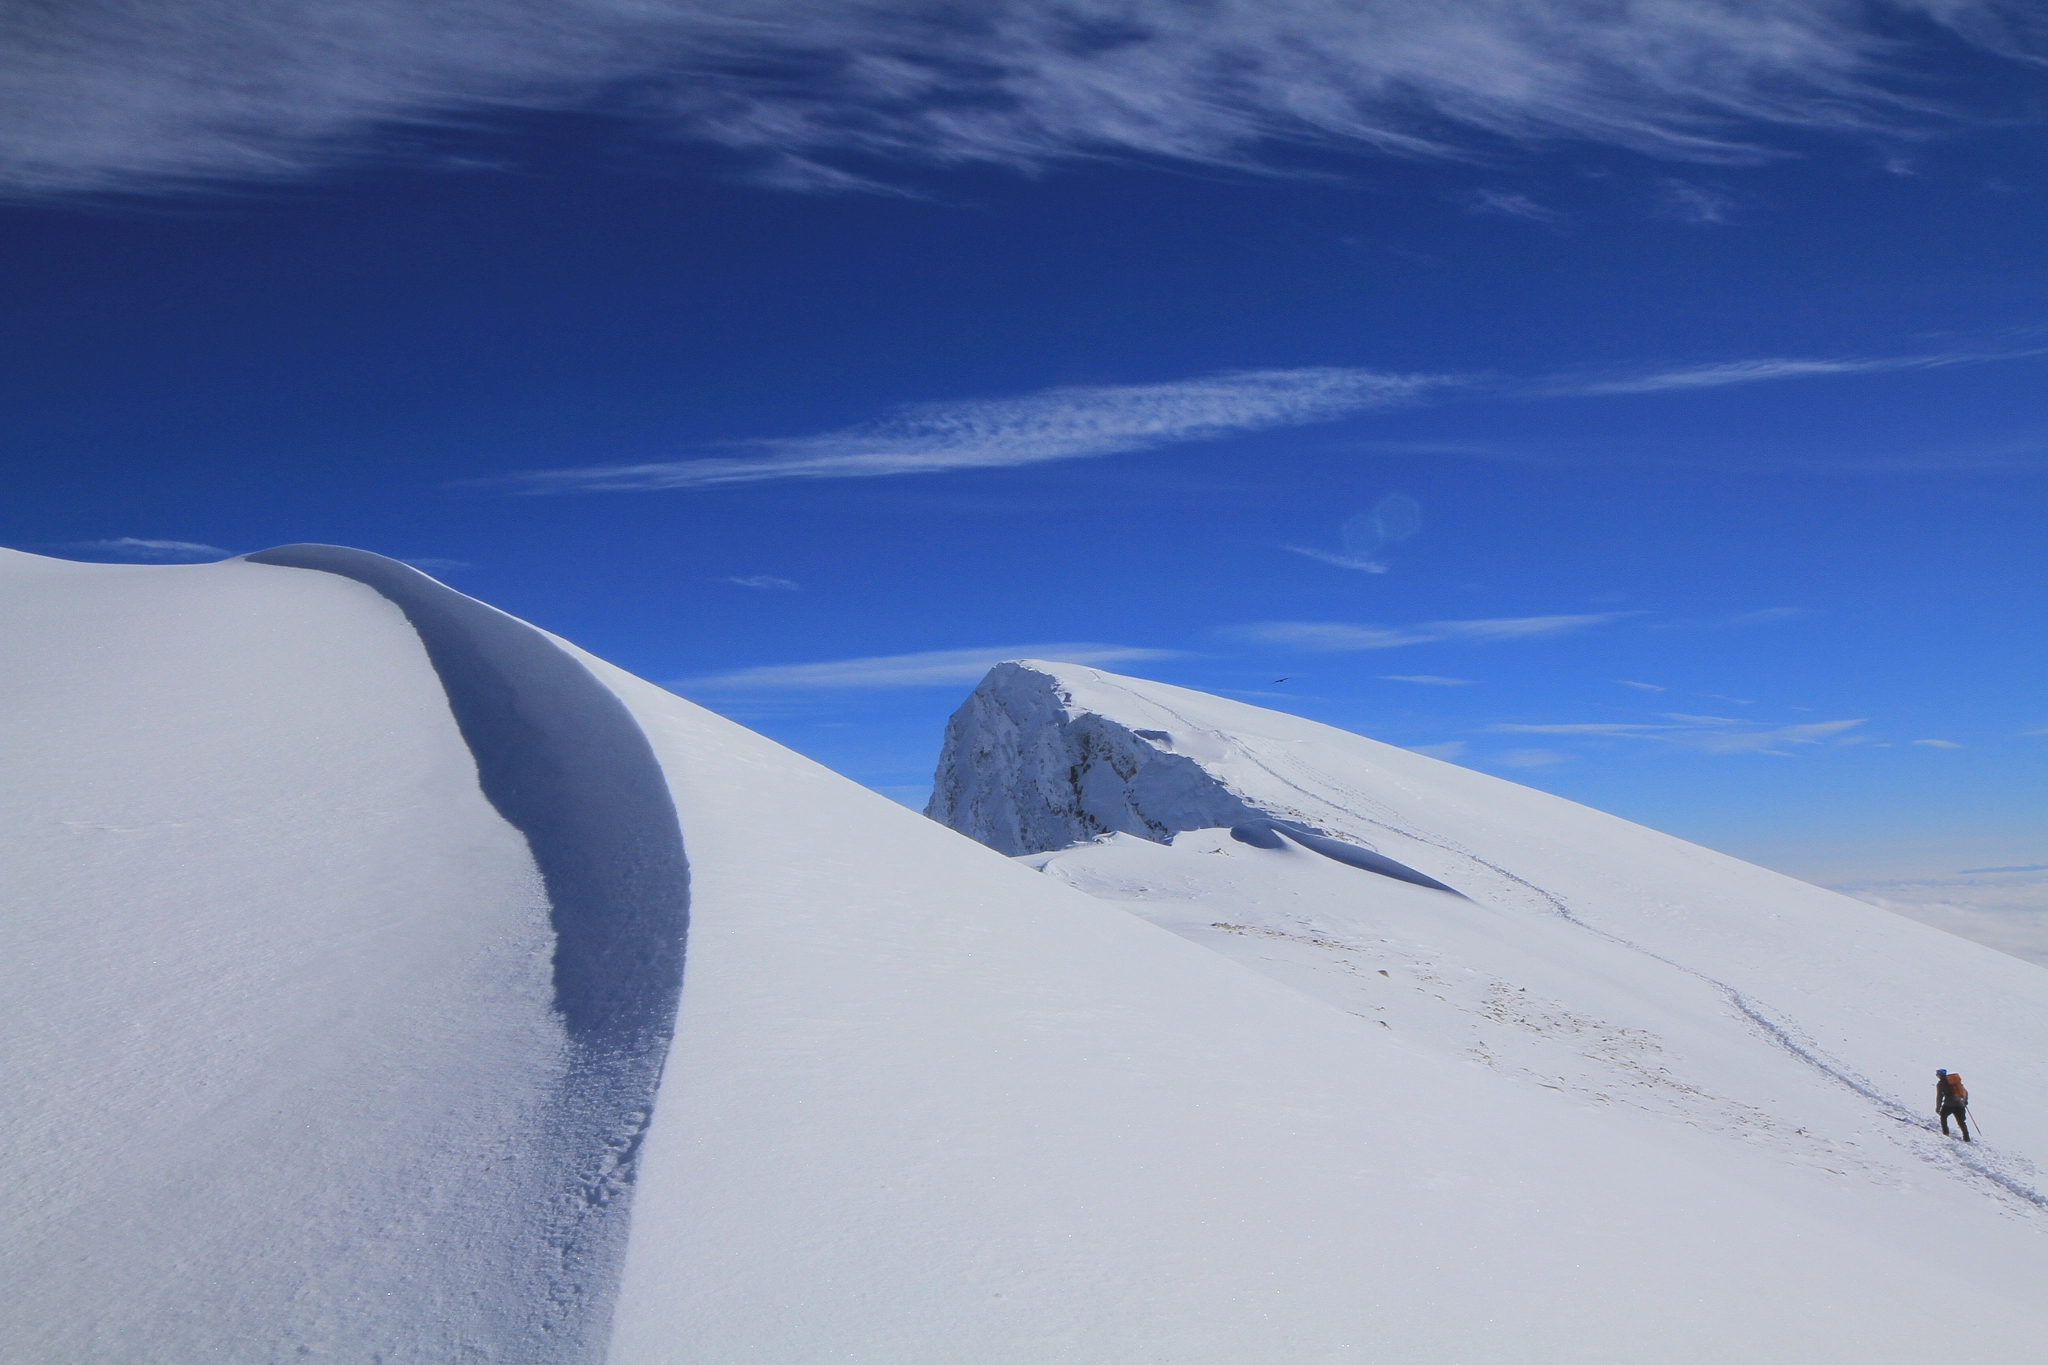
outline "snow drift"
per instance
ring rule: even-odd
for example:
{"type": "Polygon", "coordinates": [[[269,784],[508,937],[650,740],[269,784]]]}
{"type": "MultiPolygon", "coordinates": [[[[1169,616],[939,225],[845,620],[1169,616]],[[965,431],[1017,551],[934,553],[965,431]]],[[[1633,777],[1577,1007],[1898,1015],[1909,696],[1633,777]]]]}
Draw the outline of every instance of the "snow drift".
{"type": "Polygon", "coordinates": [[[1958,1321],[1982,1358],[2018,1358],[2042,1338],[2043,1222],[2026,1146],[2039,1131],[2044,1002],[2038,969],[1561,803],[1285,717],[1079,669],[1018,667],[1014,740],[1056,779],[1062,717],[1115,751],[1040,812],[1001,748],[951,771],[1042,849],[1019,864],[545,634],[371,556],[302,547],[209,566],[103,567],[0,554],[1,858],[0,1114],[0,1360],[724,1361],[1903,1360],[1952,1346],[1958,1321]],[[1999,1140],[1965,1152],[1927,1132],[1912,1094],[1935,1063],[1968,1074],[1999,1140]],[[1093,822],[1128,833],[1061,849],[1053,835],[1093,822]],[[1399,878],[1359,850],[1461,893],[1399,878]]]}
{"type": "Polygon", "coordinates": [[[614,693],[542,633],[387,559],[337,547],[301,546],[167,574],[7,557],[11,867],[20,878],[8,918],[10,1059],[26,1102],[5,1149],[21,1233],[8,1241],[8,1345],[24,1359],[249,1358],[306,1352],[437,1360],[484,1348],[496,1359],[600,1359],[622,1254],[633,1151],[650,1113],[680,984],[688,873],[666,780],[641,729],[614,693]]]}

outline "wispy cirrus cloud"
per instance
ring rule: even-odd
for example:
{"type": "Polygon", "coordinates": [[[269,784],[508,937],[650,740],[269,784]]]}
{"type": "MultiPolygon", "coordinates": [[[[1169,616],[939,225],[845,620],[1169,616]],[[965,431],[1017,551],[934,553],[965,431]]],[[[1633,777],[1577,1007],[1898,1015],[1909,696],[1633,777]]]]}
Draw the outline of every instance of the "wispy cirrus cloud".
{"type": "Polygon", "coordinates": [[[1578,397],[1613,396],[1693,391],[1797,379],[1935,369],[2042,355],[2040,347],[1990,352],[1960,351],[1884,357],[1793,358],[1779,357],[1747,359],[1651,370],[1635,374],[1603,377],[1556,376],[1531,382],[1531,395],[1578,397]]]}
{"type": "Polygon", "coordinates": [[[769,480],[868,477],[1019,466],[1124,453],[1326,421],[1412,401],[1457,381],[1449,377],[1390,374],[1361,369],[1308,368],[1234,373],[1157,384],[1055,388],[1026,396],[906,407],[884,421],[811,436],[748,442],[733,454],[652,463],[543,471],[506,476],[502,484],[527,493],[683,489],[769,480]]]}
{"type": "Polygon", "coordinates": [[[1882,10],[1841,0],[1695,0],[1683,5],[1616,5],[1595,0],[1521,0],[1515,4],[1219,0],[1126,0],[1114,5],[1056,5],[1020,0],[953,6],[910,0],[73,0],[11,7],[0,110],[0,185],[17,197],[282,179],[368,156],[429,155],[391,131],[476,126],[492,116],[547,109],[606,112],[658,139],[724,147],[748,159],[761,181],[814,192],[878,187],[875,166],[988,164],[1030,171],[1064,160],[1119,156],[1251,169],[1285,169],[1290,146],[1444,158],[1503,141],[1581,140],[1694,162],[1756,159],[1775,128],[1857,131],[1924,127],[1949,115],[1928,100],[1898,14],[2003,55],[2038,56],[2048,44],[2040,11],[2025,0],[1896,0],[1882,10]]]}
{"type": "Polygon", "coordinates": [[[1372,509],[1349,516],[1339,529],[1344,551],[1336,553],[1320,549],[1289,545],[1280,547],[1319,562],[1356,571],[1378,574],[1389,572],[1389,564],[1380,556],[1393,547],[1418,535],[1422,528],[1421,505],[1415,498],[1402,493],[1390,493],[1379,500],[1372,509]]]}
{"type": "Polygon", "coordinates": [[[1466,211],[1477,214],[1518,218],[1546,225],[1555,225],[1563,221],[1563,215],[1520,193],[1482,188],[1471,192],[1465,199],[1466,211]]]}
{"type": "Polygon", "coordinates": [[[1861,718],[1777,726],[1756,727],[1737,725],[1721,728],[1706,727],[1677,733],[1675,737],[1679,743],[1710,753],[1721,754],[1751,753],[1786,756],[1796,747],[1817,745],[1830,740],[1847,739],[1846,732],[1867,722],[1861,718]]]}
{"type": "Polygon", "coordinates": [[[1785,756],[1794,748],[1847,739],[1845,733],[1867,722],[1863,718],[1776,726],[1732,718],[1666,712],[1662,723],[1597,722],[1544,724],[1498,723],[1486,727],[1489,733],[1607,738],[1634,738],[1665,742],[1716,754],[1755,753],[1785,756]]]}
{"type": "Polygon", "coordinates": [[[1791,606],[1779,606],[1729,614],[1724,616],[1679,618],[1654,623],[1658,630],[1704,630],[1737,629],[1795,619],[1809,614],[1808,609],[1791,606]]]}
{"type": "Polygon", "coordinates": [[[1734,200],[1725,193],[1677,178],[1667,178],[1660,183],[1656,207],[1659,215],[1697,226],[1722,224],[1730,221],[1735,207],[1734,200]]]}
{"type": "Polygon", "coordinates": [[[1249,643],[1290,646],[1317,652],[1350,652],[1394,648],[1444,641],[1490,642],[1558,635],[1612,622],[1634,614],[1627,611],[1589,614],[1437,621],[1408,626],[1385,626],[1327,622],[1276,621],[1255,623],[1227,629],[1225,635],[1249,643]]]}
{"type": "Polygon", "coordinates": [[[1420,685],[1454,687],[1459,687],[1475,685],[1475,680],[1433,675],[1381,675],[1381,680],[1403,682],[1420,685]]]}
{"type": "Polygon", "coordinates": [[[764,575],[729,576],[719,580],[726,583],[755,590],[764,591],[795,592],[800,590],[800,584],[787,578],[764,574],[764,575]]]}
{"type": "Polygon", "coordinates": [[[1328,565],[1366,573],[1383,574],[1389,571],[1389,566],[1381,561],[1356,557],[1315,548],[1290,545],[1282,545],[1281,549],[1328,565]]]}
{"type": "Polygon", "coordinates": [[[1486,728],[1492,733],[1591,736],[1640,736],[1671,729],[1676,727],[1646,723],[1619,722],[1588,722],[1584,723],[1553,723],[1543,724],[1497,723],[1486,728]]]}
{"type": "Polygon", "coordinates": [[[1618,685],[1641,691],[1653,693],[1659,693],[1667,690],[1664,686],[1644,682],[1631,680],[1617,680],[1618,685]]]}
{"type": "MultiPolygon", "coordinates": [[[[1509,399],[1585,398],[1705,390],[1745,384],[2011,360],[2048,353],[2040,348],[2002,352],[1951,353],[1869,359],[1750,360],[1598,376],[1571,374],[1527,379],[1455,374],[1402,374],[1346,366],[1236,372],[1151,384],[1067,386],[1012,397],[912,404],[876,421],[811,435],[733,442],[684,458],[510,473],[464,484],[530,494],[678,490],[785,479],[862,478],[1013,467],[1123,454],[1321,423],[1450,397],[1509,399]]],[[[1290,545],[1279,547],[1332,566],[1370,573],[1386,572],[1385,550],[1419,528],[1419,510],[1405,495],[1392,495],[1346,522],[1342,551],[1290,545]]],[[[1440,453],[1490,455],[1489,450],[1447,446],[1440,453]]]]}
{"type": "Polygon", "coordinates": [[[849,689],[893,689],[973,684],[998,662],[1029,659],[1088,664],[1117,664],[1178,657],[1179,651],[1099,643],[1053,643],[934,651],[886,656],[873,656],[811,663],[755,667],[682,679],[667,685],[687,693],[731,693],[849,689]]]}
{"type": "Polygon", "coordinates": [[[200,543],[162,539],[123,537],[72,543],[68,548],[122,559],[141,561],[193,561],[225,558],[233,552],[219,547],[200,543]]]}

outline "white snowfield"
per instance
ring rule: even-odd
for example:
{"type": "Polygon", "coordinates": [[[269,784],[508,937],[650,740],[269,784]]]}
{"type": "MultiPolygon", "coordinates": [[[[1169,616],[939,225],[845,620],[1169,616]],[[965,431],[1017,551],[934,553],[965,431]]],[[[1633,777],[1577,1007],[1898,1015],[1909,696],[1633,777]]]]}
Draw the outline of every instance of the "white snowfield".
{"type": "Polygon", "coordinates": [[[903,809],[734,724],[563,645],[629,708],[666,776],[689,865],[688,964],[650,1128],[602,1155],[623,1248],[565,1259],[560,1172],[581,1171],[577,1015],[558,1006],[557,935],[536,852],[480,788],[479,764],[409,616],[363,581],[270,563],[114,568],[0,553],[1,910],[0,915],[0,1361],[94,1361],[1220,1362],[2033,1360],[2048,1335],[2048,1215],[2029,1156],[2048,1133],[2048,972],[1873,909],[1539,794],[1290,717],[1064,665],[1004,666],[976,695],[1033,723],[954,786],[1019,790],[1019,753],[1058,754],[1060,724],[1087,713],[1118,758],[1190,756],[1221,796],[1176,763],[1164,804],[1131,786],[1136,807],[1168,827],[1186,798],[1207,823],[1042,855],[1049,877],[903,809]],[[1374,847],[1470,899],[1336,862],[1268,829],[1234,841],[1203,800],[1374,847]],[[1925,1127],[1934,1065],[1962,1070],[1993,1127],[1967,1151],[1925,1127]]]}

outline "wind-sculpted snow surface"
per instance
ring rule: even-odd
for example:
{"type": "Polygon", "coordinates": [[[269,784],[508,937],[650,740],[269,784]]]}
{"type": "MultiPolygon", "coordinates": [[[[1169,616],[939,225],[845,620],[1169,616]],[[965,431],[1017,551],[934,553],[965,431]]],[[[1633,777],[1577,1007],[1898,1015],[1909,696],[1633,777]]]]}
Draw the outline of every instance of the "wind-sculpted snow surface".
{"type": "Polygon", "coordinates": [[[1268,820],[1250,822],[1231,827],[1230,834],[1235,841],[1268,850],[1284,848],[1283,836],[1304,847],[1342,864],[1415,885],[1456,894],[1453,888],[1369,849],[1306,831],[1298,826],[1268,820]]]}
{"type": "Polygon", "coordinates": [[[676,812],[664,775],[643,731],[619,698],[542,632],[394,560],[346,547],[296,544],[246,556],[251,563],[328,572],[368,585],[400,608],[418,633],[476,764],[481,793],[524,837],[543,880],[553,932],[553,1004],[565,1023],[571,1051],[559,1093],[547,1107],[549,1150],[536,1157],[555,1173],[546,1282],[522,1288],[551,1309],[544,1330],[563,1339],[602,1339],[625,1246],[625,1223],[637,1153],[653,1109],[681,986],[688,903],[688,871],[676,812]]]}
{"type": "Polygon", "coordinates": [[[546,635],[387,559],[310,545],[189,569],[92,566],[1,556],[8,768],[1,836],[9,903],[0,930],[8,1120],[0,1147],[9,1214],[0,1243],[0,1360],[341,1360],[578,1362],[602,1359],[626,1240],[628,1195],[673,1025],[682,958],[688,874],[665,772],[618,696],[546,635]]]}
{"type": "Polygon", "coordinates": [[[324,571],[365,583],[398,606],[418,633],[447,694],[450,709],[477,764],[479,785],[494,808],[525,836],[546,886],[554,935],[554,1002],[574,1040],[594,1058],[636,1057],[657,1076],[682,979],[688,874],[676,812],[662,772],[644,733],[617,696],[540,631],[396,561],[364,551],[327,545],[293,545],[245,556],[251,563],[324,571]]]}

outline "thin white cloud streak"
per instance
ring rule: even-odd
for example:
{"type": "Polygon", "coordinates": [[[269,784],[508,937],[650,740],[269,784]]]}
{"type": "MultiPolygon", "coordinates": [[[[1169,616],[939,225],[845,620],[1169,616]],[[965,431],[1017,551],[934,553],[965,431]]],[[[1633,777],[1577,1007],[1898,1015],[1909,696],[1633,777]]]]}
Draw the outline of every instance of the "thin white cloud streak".
{"type": "Polygon", "coordinates": [[[1681,743],[1715,754],[1755,753],[1784,756],[1795,746],[1814,745],[1843,736],[1843,732],[1866,722],[1861,718],[1756,729],[1703,730],[1695,732],[1679,732],[1675,737],[1681,743]]]}
{"type": "Polygon", "coordinates": [[[1619,736],[1637,737],[1674,727],[1640,723],[1568,723],[1544,724],[1498,723],[1487,727],[1490,733],[1562,735],[1619,736]]]}
{"type": "MultiPolygon", "coordinates": [[[[754,440],[724,447],[741,453],[639,463],[518,472],[464,484],[534,494],[688,489],[783,479],[876,477],[1019,466],[1122,454],[1339,420],[1454,393],[1473,397],[1570,398],[1687,391],[1799,378],[1980,363],[2048,354],[2048,348],[2000,353],[1927,355],[1878,359],[1750,360],[1616,377],[1554,376],[1525,381],[1452,374],[1395,374],[1357,368],[1325,367],[1239,372],[1151,384],[1060,387],[1015,397],[908,405],[883,420],[808,436],[754,440]]],[[[1367,573],[1387,572],[1381,559],[1289,545],[1280,548],[1323,563],[1367,573]]],[[[1798,614],[1795,608],[1774,608],[1744,620],[1798,614]]],[[[1446,454],[1493,453],[1452,448],[1446,454]]]]}
{"type": "Polygon", "coordinates": [[[747,576],[729,576],[720,580],[726,583],[755,590],[791,592],[800,591],[800,584],[787,578],[770,575],[749,575],[747,576]]]}
{"type": "Polygon", "coordinates": [[[206,544],[173,540],[122,537],[76,543],[70,548],[128,559],[161,561],[187,559],[224,558],[231,554],[229,550],[206,544]]]}
{"type": "Polygon", "coordinates": [[[1779,726],[1769,726],[1729,718],[1667,713],[1669,724],[1604,722],[1544,724],[1497,723],[1487,727],[1488,733],[1646,739],[1667,742],[1713,754],[1755,753],[1787,756],[1793,747],[1819,744],[1826,741],[1852,742],[1845,732],[1865,723],[1862,718],[1779,726]]]}
{"type": "Polygon", "coordinates": [[[762,666],[680,680],[668,685],[683,692],[722,693],[848,689],[895,689],[976,683],[996,663],[1030,658],[1084,664],[1114,664],[1179,657],[1179,651],[1096,643],[1058,643],[935,651],[889,656],[875,656],[805,664],[762,666]]]}
{"type": "Polygon", "coordinates": [[[1385,574],[1390,568],[1383,562],[1358,558],[1313,548],[1286,545],[1279,548],[1325,564],[1370,574],[1385,574]]]}
{"type": "Polygon", "coordinates": [[[1911,741],[1916,745],[1947,750],[1959,749],[1963,747],[1960,743],[1944,739],[1931,738],[1911,741]]]}
{"type": "MultiPolygon", "coordinates": [[[[1739,628],[1799,618],[1810,614],[1807,608],[1788,606],[1779,606],[1713,618],[1684,618],[1654,623],[1654,628],[1662,630],[1716,629],[1739,628]]],[[[1741,700],[1709,694],[1696,694],[1724,700],[1741,700]]],[[[1739,704],[1751,704],[1742,700],[1739,704]]]]}
{"type": "Polygon", "coordinates": [[[1693,391],[1794,379],[1923,370],[2030,357],[2044,354],[2038,347],[2004,352],[1949,352],[1893,357],[1803,358],[1758,358],[1676,368],[1604,379],[1563,376],[1535,381],[1529,386],[1530,396],[1591,397],[1693,391]]]}
{"type": "Polygon", "coordinates": [[[1735,203],[1729,195],[1672,177],[1661,182],[1657,206],[1659,215],[1696,226],[1719,225],[1730,221],[1735,203]]]}
{"type": "Polygon", "coordinates": [[[1520,193],[1486,189],[1472,191],[1466,200],[1466,211],[1477,214],[1512,217],[1547,225],[1556,225],[1562,221],[1563,215],[1520,193]]]}
{"type": "Polygon", "coordinates": [[[529,493],[684,489],[779,479],[872,477],[1019,466],[1132,452],[1332,420],[1366,411],[1404,404],[1456,381],[1448,377],[1396,375],[1358,369],[1309,368],[1235,373],[1149,385],[1061,387],[1022,397],[913,406],[882,422],[812,436],[751,442],[742,454],[633,465],[565,469],[509,475],[500,483],[529,493]]]}
{"type": "Polygon", "coordinates": [[[1288,646],[1318,652],[1357,652],[1445,641],[1488,642],[1558,635],[1619,620],[1634,613],[1616,612],[1576,615],[1437,621],[1410,626],[1394,627],[1325,622],[1260,622],[1232,628],[1223,633],[1249,643],[1288,646]]]}
{"type": "Polygon", "coordinates": [[[1381,675],[1381,680],[1403,682],[1421,685],[1455,687],[1475,685],[1475,680],[1432,675],[1381,675]]]}
{"type": "Polygon", "coordinates": [[[1040,168],[1065,159],[1127,157],[1257,169],[1284,167],[1290,145],[1408,156],[1462,156],[1491,141],[1578,139],[1696,162],[1753,159],[1768,129],[1916,130],[1949,115],[1925,97],[1919,51],[1901,37],[1898,10],[1995,52],[2026,57],[2048,49],[2048,22],[2028,0],[1690,0],[1684,4],[1614,4],[1606,0],[1211,0],[988,1],[967,7],[926,0],[66,0],[1,9],[0,185],[19,197],[289,178],[362,156],[407,154],[398,130],[471,125],[519,110],[580,110],[622,115],[660,137],[727,148],[750,158],[761,180],[809,191],[873,188],[875,163],[1040,168]]]}
{"type": "Polygon", "coordinates": [[[1662,686],[1639,681],[1627,680],[1617,680],[1618,685],[1641,691],[1653,693],[1659,693],[1668,690],[1662,686]]]}

